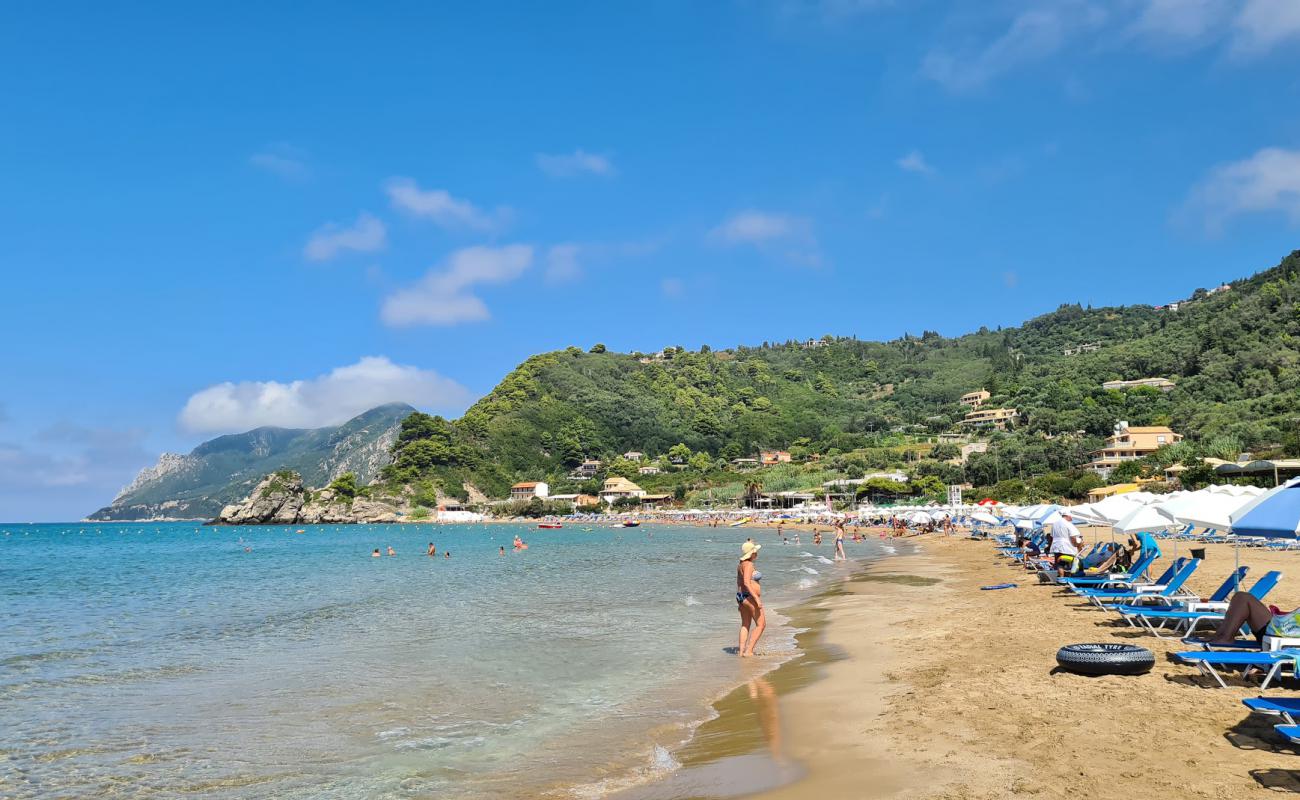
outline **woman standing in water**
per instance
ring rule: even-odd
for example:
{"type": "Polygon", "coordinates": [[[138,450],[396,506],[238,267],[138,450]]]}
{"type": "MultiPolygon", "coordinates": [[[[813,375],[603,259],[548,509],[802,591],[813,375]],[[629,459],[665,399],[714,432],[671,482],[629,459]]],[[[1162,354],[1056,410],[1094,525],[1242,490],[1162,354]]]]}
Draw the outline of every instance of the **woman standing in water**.
{"type": "Polygon", "coordinates": [[[754,654],[754,649],[766,626],[766,621],[761,599],[761,574],[755,567],[755,562],[761,546],[748,539],[742,546],[736,576],[737,590],[736,595],[741,621],[739,631],[739,644],[738,653],[740,657],[748,657],[754,654]]]}
{"type": "Polygon", "coordinates": [[[837,522],[835,526],[836,533],[835,542],[835,560],[846,560],[846,556],[843,545],[845,533],[842,522],[837,522]]]}

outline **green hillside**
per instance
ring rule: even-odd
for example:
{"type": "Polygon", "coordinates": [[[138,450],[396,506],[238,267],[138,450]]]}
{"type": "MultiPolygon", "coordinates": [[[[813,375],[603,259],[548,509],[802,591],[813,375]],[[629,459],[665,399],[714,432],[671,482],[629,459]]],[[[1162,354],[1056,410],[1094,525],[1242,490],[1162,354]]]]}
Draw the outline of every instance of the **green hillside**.
{"type": "MultiPolygon", "coordinates": [[[[742,480],[719,463],[772,447],[822,458],[807,473],[850,475],[897,464],[950,483],[965,480],[982,487],[1037,476],[1020,493],[1059,495],[1077,489],[1078,467],[1120,419],[1135,425],[1168,424],[1189,439],[1168,455],[1300,454],[1300,255],[1298,251],[1273,268],[1210,294],[1201,289],[1176,311],[1142,306],[1091,309],[1069,304],[1018,327],[948,338],[929,332],[881,343],[829,337],[816,343],[772,343],[729,350],[691,352],[671,347],[656,355],[611,353],[599,345],[537,355],[527,360],[455,422],[418,414],[407,419],[383,479],[390,484],[416,484],[463,497],[465,480],[498,498],[518,479],[549,479],[555,491],[595,488],[566,477],[586,457],[606,461],[629,449],[660,457],[676,444],[709,455],[685,471],[637,479],[649,488],[725,484],[742,480]],[[991,407],[1015,407],[1022,416],[1012,431],[987,435],[991,449],[958,468],[927,457],[928,448],[905,447],[954,430],[967,409],[956,402],[964,392],[989,389],[991,407]],[[1168,394],[1154,389],[1104,390],[1103,380],[1168,377],[1177,387],[1168,394]],[[1065,355],[1079,345],[1097,345],[1093,351],[1065,355]]],[[[946,458],[953,454],[943,447],[929,455],[946,458]]]]}

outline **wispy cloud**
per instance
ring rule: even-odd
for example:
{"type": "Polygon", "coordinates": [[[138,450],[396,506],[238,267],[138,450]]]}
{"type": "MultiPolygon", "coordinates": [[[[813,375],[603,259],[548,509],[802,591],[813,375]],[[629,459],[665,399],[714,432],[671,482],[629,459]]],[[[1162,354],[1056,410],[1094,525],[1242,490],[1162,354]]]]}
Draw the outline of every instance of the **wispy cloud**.
{"type": "Polygon", "coordinates": [[[1213,169],[1193,190],[1184,210],[1200,219],[1209,233],[1217,235],[1232,218],[1244,215],[1262,213],[1281,213],[1293,224],[1300,224],[1300,151],[1280,148],[1265,148],[1246,159],[1221,165],[1213,169]]]}
{"type": "Polygon", "coordinates": [[[586,174],[607,177],[615,175],[615,169],[611,159],[608,155],[589,153],[580,148],[569,154],[537,154],[536,159],[537,166],[544,172],[554,177],[572,177],[586,174]]]}
{"type": "Polygon", "coordinates": [[[581,278],[589,264],[601,264],[645,257],[659,250],[664,241],[661,237],[637,241],[617,242],[566,242],[553,245],[546,249],[544,278],[549,283],[563,283],[581,278]]]}
{"type": "Polygon", "coordinates": [[[141,445],[147,431],[138,428],[128,429],[95,428],[64,421],[54,424],[37,432],[34,438],[38,446],[33,447],[11,442],[0,443],[0,482],[6,489],[52,489],[72,487],[114,487],[151,458],[141,445]]]}
{"type": "Polygon", "coordinates": [[[469,391],[458,383],[431,370],[394,363],[384,356],[368,356],[353,364],[336,368],[325,374],[305,380],[224,382],[201,390],[190,397],[179,415],[180,426],[187,431],[198,433],[226,433],[243,431],[262,426],[307,428],[338,424],[379,405],[392,402],[402,402],[421,407],[447,411],[457,410],[470,399],[469,391]]]}
{"type": "Polygon", "coordinates": [[[452,254],[441,267],[430,270],[420,282],[389,295],[383,303],[381,317],[386,324],[393,326],[436,325],[441,326],[489,319],[491,314],[483,301],[469,291],[474,285],[507,283],[521,276],[532,264],[535,249],[528,245],[511,245],[502,247],[477,246],[461,249],[452,254]]]}
{"type": "Polygon", "coordinates": [[[1057,53],[1070,38],[1081,32],[1094,29],[1106,19],[1106,11],[1100,6],[1077,0],[1064,0],[1054,5],[1031,8],[1017,15],[1004,32],[990,42],[972,47],[949,47],[932,49],[923,60],[921,74],[956,92],[969,92],[980,88],[993,79],[1017,67],[1045,59],[1057,53]]]}
{"type": "Polygon", "coordinates": [[[1128,24],[1127,33],[1162,47],[1181,48],[1202,43],[1220,35],[1231,16],[1234,6],[1239,5],[1233,0],[1145,0],[1135,18],[1128,24]]]}
{"type": "Polygon", "coordinates": [[[310,177],[310,170],[304,152],[290,145],[281,143],[269,146],[249,157],[249,164],[285,179],[300,180],[310,177]]]}
{"type": "MultiPolygon", "coordinates": [[[[1103,52],[1136,47],[1173,54],[1222,45],[1231,57],[1240,60],[1265,56],[1288,42],[1300,40],[1300,3],[1295,0],[1056,0],[1022,5],[995,37],[965,36],[931,48],[922,61],[920,74],[957,93],[975,92],[1003,75],[1047,60],[1069,48],[1103,52]]],[[[984,4],[988,14],[966,15],[983,23],[1007,4],[984,4]]]]}
{"type": "Polygon", "coordinates": [[[812,229],[811,221],[805,218],[792,215],[754,210],[740,211],[729,217],[709,233],[709,239],[718,244],[729,246],[752,246],[764,252],[776,255],[786,260],[806,266],[820,266],[822,259],[818,243],[812,229]]]}
{"type": "Polygon", "coordinates": [[[1235,55],[1241,57],[1257,56],[1269,53],[1285,42],[1300,39],[1300,3],[1295,0],[1247,0],[1234,21],[1229,50],[1235,55]]]}
{"type": "Polygon", "coordinates": [[[506,227],[514,216],[509,207],[501,206],[491,211],[484,210],[467,200],[455,197],[443,189],[421,189],[414,179],[396,176],[388,181],[385,188],[391,203],[395,209],[415,217],[427,219],[444,228],[466,230],[482,233],[498,232],[506,227]]]}
{"type": "Polygon", "coordinates": [[[904,171],[926,175],[933,175],[937,172],[934,167],[928,163],[922,153],[918,150],[914,149],[907,154],[896,161],[897,166],[904,171]]]}
{"type": "Polygon", "coordinates": [[[663,295],[671,299],[675,299],[681,297],[684,293],[685,288],[682,280],[674,277],[666,277],[660,281],[660,288],[663,295]]]}
{"type": "Polygon", "coordinates": [[[582,269],[579,259],[583,247],[576,243],[564,243],[549,247],[546,254],[545,278],[549,283],[564,282],[578,279],[582,273],[582,269]]]}
{"type": "Polygon", "coordinates": [[[384,249],[388,240],[384,222],[363,211],[352,225],[348,226],[331,223],[324,225],[310,236],[303,250],[303,255],[307,260],[320,262],[330,260],[345,252],[374,252],[384,249]]]}

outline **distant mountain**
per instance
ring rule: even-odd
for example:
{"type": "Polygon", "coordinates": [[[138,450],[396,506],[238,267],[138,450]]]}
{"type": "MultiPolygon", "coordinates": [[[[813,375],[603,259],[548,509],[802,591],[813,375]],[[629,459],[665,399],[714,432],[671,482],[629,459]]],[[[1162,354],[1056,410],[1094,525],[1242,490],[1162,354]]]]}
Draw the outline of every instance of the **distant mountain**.
{"type": "Polygon", "coordinates": [[[298,472],[308,485],[321,486],[344,472],[354,472],[361,483],[367,482],[391,461],[390,451],[402,420],[415,410],[406,404],[391,404],[374,408],[338,426],[315,429],[258,428],[245,433],[222,436],[199,445],[188,455],[164,453],[155,466],[144,469],[111,503],[88,517],[98,521],[157,519],[161,518],[214,519],[224,506],[242,499],[266,474],[285,469],[298,472]]]}

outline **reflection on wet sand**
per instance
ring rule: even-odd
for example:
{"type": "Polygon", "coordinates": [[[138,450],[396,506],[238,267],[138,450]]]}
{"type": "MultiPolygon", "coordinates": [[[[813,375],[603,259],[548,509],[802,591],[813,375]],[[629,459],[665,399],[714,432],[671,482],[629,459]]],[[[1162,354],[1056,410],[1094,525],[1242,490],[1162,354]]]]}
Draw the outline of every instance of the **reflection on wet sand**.
{"type": "MultiPolygon", "coordinates": [[[[756,675],[714,704],[719,716],[699,726],[691,741],[675,754],[683,768],[661,781],[615,795],[618,800],[679,800],[683,798],[729,798],[746,796],[792,783],[804,775],[805,769],[787,754],[782,732],[782,697],[815,682],[821,673],[821,666],[845,658],[842,650],[825,642],[822,630],[827,611],[811,602],[790,611],[791,625],[804,631],[797,636],[802,656],[768,673],[756,675]]],[[[819,597],[834,596],[843,590],[829,586],[819,597]]]]}
{"type": "Polygon", "coordinates": [[[756,715],[773,759],[778,763],[784,763],[786,759],[782,750],[779,700],[772,684],[764,675],[751,680],[748,685],[749,697],[753,701],[756,715]]]}

